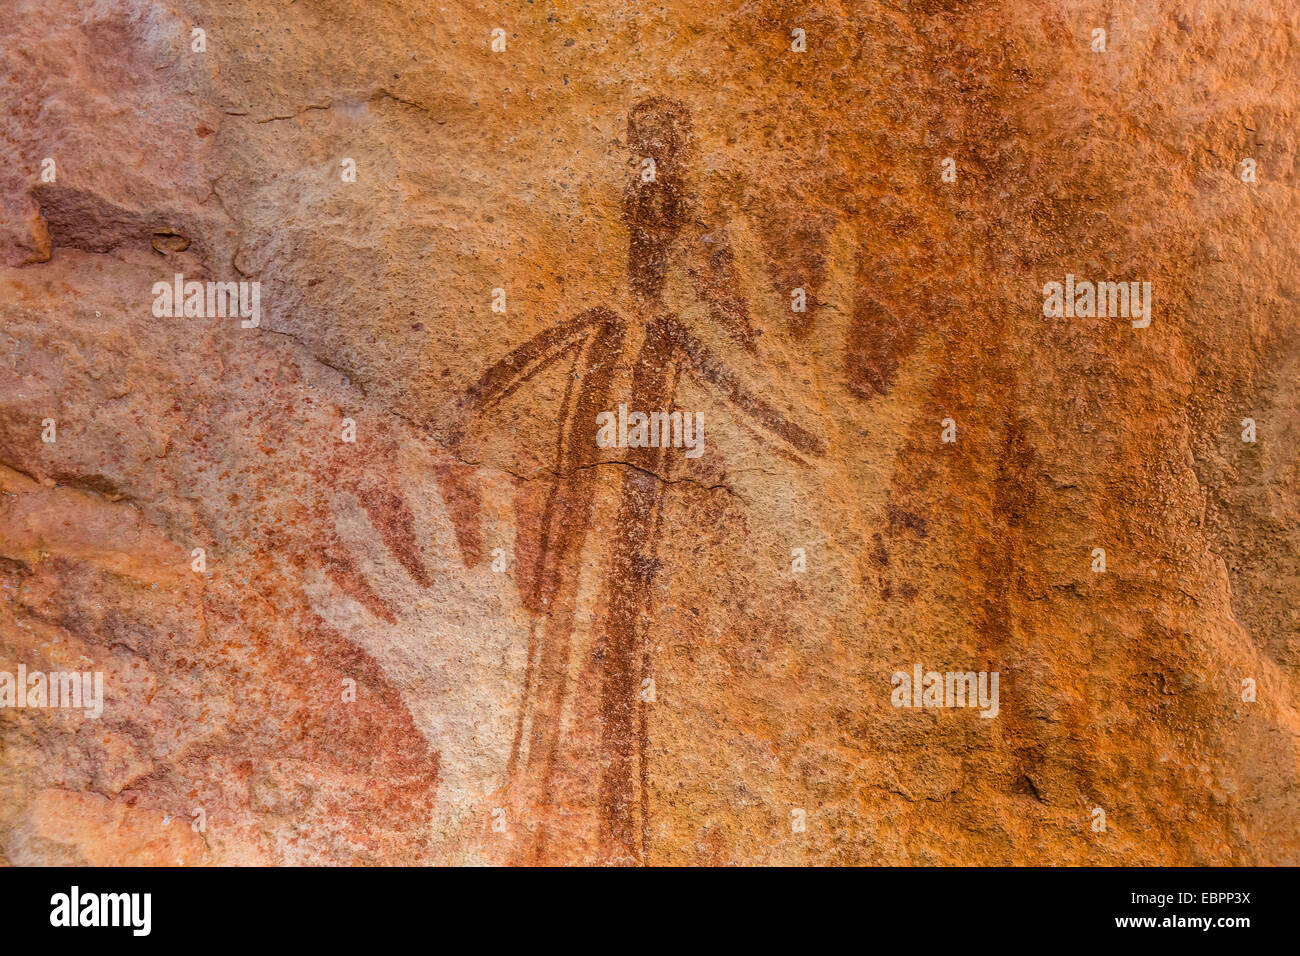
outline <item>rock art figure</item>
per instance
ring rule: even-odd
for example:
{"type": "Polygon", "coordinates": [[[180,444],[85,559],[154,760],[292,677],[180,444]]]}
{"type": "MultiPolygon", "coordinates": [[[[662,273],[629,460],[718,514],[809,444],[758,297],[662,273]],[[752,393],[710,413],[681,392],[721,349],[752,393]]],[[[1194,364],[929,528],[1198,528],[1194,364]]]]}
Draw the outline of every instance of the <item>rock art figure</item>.
{"type": "Polygon", "coordinates": [[[520,560],[524,604],[536,615],[528,651],[524,692],[508,770],[516,799],[540,820],[524,853],[528,861],[587,854],[606,862],[646,863],[648,854],[647,713],[639,694],[648,671],[646,631],[649,595],[656,575],[669,449],[628,447],[623,453],[613,542],[596,603],[591,662],[575,661],[576,600],[599,487],[612,462],[597,456],[595,416],[626,401],[628,408],[666,410],[676,405],[683,374],[691,377],[743,414],[742,423],[780,438],[783,454],[821,455],[823,442],[745,388],[735,372],[666,305],[665,286],[671,269],[681,261],[712,322],[739,347],[756,355],[756,335],[735,278],[734,258],[725,241],[711,241],[712,252],[702,255],[692,237],[684,236],[697,208],[687,180],[692,128],[686,108],[672,100],[656,97],[637,102],[628,118],[628,146],[643,164],[625,190],[623,215],[630,232],[627,269],[632,315],[625,317],[606,307],[594,307],[535,336],[488,369],[468,391],[461,411],[466,422],[486,414],[544,369],[564,359],[573,363],[556,441],[554,479],[545,498],[533,561],[520,560]],[[592,793],[572,794],[590,775],[592,793]],[[653,160],[654,177],[644,177],[645,158],[653,160]],[[580,780],[568,786],[557,783],[557,774],[580,780]],[[623,379],[630,380],[631,394],[621,393],[623,379]],[[575,671],[592,679],[574,680],[575,671]]]}

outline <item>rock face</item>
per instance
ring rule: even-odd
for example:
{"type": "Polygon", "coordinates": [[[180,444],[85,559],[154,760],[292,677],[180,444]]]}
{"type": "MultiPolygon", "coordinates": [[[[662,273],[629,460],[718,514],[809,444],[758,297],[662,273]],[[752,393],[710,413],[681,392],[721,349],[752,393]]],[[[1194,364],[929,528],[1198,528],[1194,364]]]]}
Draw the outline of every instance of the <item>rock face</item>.
{"type": "Polygon", "coordinates": [[[0,859],[9,863],[1300,864],[1300,232],[1300,10],[1284,0],[912,2],[585,4],[13,0],[0,28],[0,712],[0,859]],[[102,708],[57,705],[31,673],[102,675],[102,708]],[[682,412],[642,446],[638,413],[682,412]]]}

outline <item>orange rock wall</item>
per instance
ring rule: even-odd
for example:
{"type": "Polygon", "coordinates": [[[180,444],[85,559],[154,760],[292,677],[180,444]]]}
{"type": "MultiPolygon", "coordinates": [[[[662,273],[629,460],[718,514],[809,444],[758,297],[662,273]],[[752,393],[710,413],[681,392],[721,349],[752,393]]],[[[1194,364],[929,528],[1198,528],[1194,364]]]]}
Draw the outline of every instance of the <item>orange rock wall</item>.
{"type": "Polygon", "coordinates": [[[421,3],[12,0],[0,42],[0,671],[102,671],[104,712],[0,707],[0,858],[7,863],[1300,864],[1300,434],[1297,240],[1300,11],[1289,2],[1013,0],[966,3],[421,3]],[[705,449],[600,447],[595,417],[620,406],[700,413],[705,449]],[[998,712],[894,706],[892,674],[924,670],[999,674],[998,712]],[[1044,285],[1078,279],[1151,283],[1151,318],[1044,315],[1044,285]],[[154,283],[258,282],[257,326],[213,315],[156,316],[154,283]]]}

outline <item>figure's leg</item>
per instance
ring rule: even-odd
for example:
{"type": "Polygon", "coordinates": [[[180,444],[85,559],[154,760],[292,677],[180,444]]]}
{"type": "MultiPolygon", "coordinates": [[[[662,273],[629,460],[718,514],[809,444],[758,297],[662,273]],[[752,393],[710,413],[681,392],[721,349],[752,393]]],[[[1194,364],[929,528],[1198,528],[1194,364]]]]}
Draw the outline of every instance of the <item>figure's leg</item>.
{"type": "MultiPolygon", "coordinates": [[[[602,841],[608,853],[644,862],[647,850],[645,738],[645,705],[639,696],[645,673],[645,636],[646,618],[655,577],[664,487],[661,479],[668,459],[664,448],[628,448],[627,459],[637,469],[625,469],[618,513],[618,539],[615,543],[608,583],[609,602],[601,636],[601,687],[600,698],[602,774],[600,796],[602,841]]],[[[635,368],[631,408],[669,410],[676,394],[678,345],[668,322],[652,322],[635,368]]]]}
{"type": "Polygon", "coordinates": [[[603,638],[603,680],[601,686],[601,734],[603,774],[601,781],[602,842],[617,855],[627,855],[644,864],[648,846],[647,819],[646,706],[639,696],[646,673],[646,618],[654,586],[664,489],[663,482],[640,471],[629,471],[624,478],[619,527],[623,529],[614,554],[609,606],[603,638]]]}
{"type": "Polygon", "coordinates": [[[557,483],[548,493],[544,509],[537,597],[541,609],[531,629],[523,697],[511,757],[511,779],[533,823],[533,837],[523,849],[523,861],[534,864],[548,862],[542,854],[554,849],[556,862],[575,862],[560,834],[568,820],[559,818],[582,800],[574,794],[564,773],[575,760],[572,743],[565,738],[565,713],[570,693],[571,658],[583,553],[587,541],[599,472],[592,469],[557,483]]]}
{"type": "MultiPolygon", "coordinates": [[[[595,415],[608,407],[610,386],[621,356],[624,334],[623,321],[607,310],[604,319],[580,349],[574,364],[574,377],[566,391],[556,452],[556,474],[547,493],[532,559],[522,568],[520,585],[525,606],[537,616],[530,638],[523,699],[510,760],[510,778],[521,787],[521,798],[544,813],[555,801],[553,784],[563,728],[570,667],[570,653],[583,552],[590,528],[599,473],[583,468],[596,460],[594,434],[595,415]]],[[[528,855],[533,858],[545,848],[545,820],[528,855]]]]}

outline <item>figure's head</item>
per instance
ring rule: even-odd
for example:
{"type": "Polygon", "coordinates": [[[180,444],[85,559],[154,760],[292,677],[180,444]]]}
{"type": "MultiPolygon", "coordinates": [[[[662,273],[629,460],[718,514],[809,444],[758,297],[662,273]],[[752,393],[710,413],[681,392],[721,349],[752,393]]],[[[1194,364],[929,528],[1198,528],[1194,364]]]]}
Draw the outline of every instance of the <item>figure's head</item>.
{"type": "Polygon", "coordinates": [[[624,217],[629,229],[629,277],[632,290],[639,295],[656,299],[662,294],[670,249],[688,214],[689,198],[682,173],[692,135],[688,111],[681,103],[662,97],[651,97],[633,105],[628,118],[628,146],[634,157],[641,161],[625,192],[624,217]],[[642,162],[653,159],[653,172],[649,176],[642,162]]]}
{"type": "Polygon", "coordinates": [[[635,155],[652,158],[658,167],[668,167],[670,171],[684,159],[692,138],[692,128],[688,110],[683,104],[665,97],[651,97],[637,101],[628,116],[628,147],[635,155]]]}

